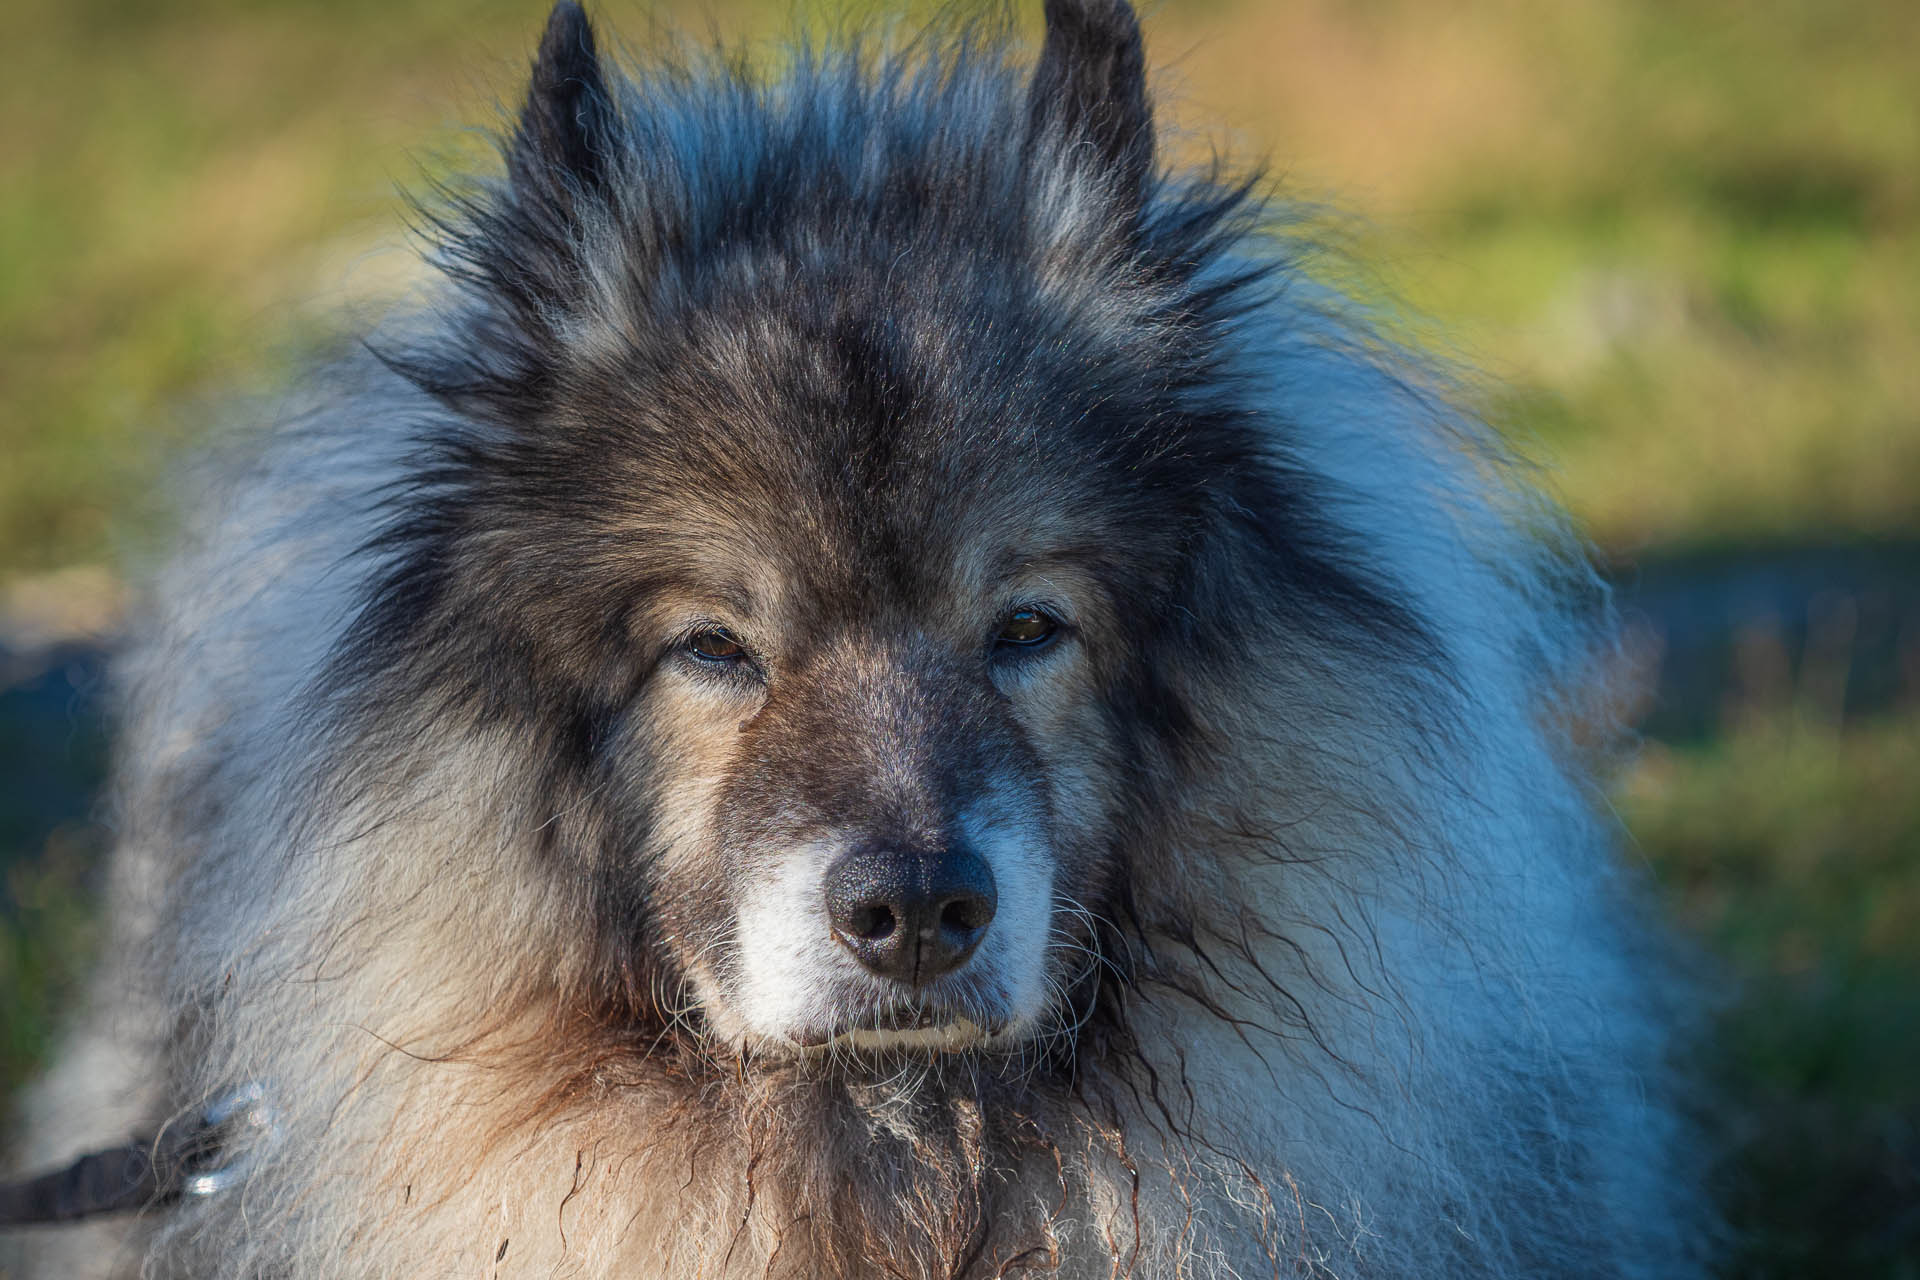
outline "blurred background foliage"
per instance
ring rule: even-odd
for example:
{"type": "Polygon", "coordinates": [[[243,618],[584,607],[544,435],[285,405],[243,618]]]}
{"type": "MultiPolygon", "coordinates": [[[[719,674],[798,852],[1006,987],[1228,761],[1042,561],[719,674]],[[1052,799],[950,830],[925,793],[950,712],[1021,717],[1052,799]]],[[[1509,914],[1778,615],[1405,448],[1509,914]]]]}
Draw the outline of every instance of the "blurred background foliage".
{"type": "MultiPolygon", "coordinates": [[[[1264,159],[1283,189],[1353,211],[1363,258],[1486,378],[1485,410],[1543,463],[1620,581],[1644,747],[1619,776],[1614,802],[1684,925],[1704,941],[1728,1001],[1708,1055],[1729,1152],[1717,1193],[1740,1231],[1728,1274],[1920,1276],[1920,88],[1920,4],[1901,0],[1166,0],[1147,11],[1162,100],[1187,127],[1173,151],[1264,159]]],[[[154,480],[217,404],[271,384],[304,343],[391,297],[410,274],[393,189],[484,149],[474,132],[516,88],[543,15],[539,0],[12,0],[0,10],[0,731],[0,1091],[14,1089],[41,1062],[92,944],[87,900],[105,837],[95,794],[105,752],[98,673],[119,614],[121,568],[148,537],[154,480]]],[[[640,46],[668,31],[765,42],[799,22],[884,8],[710,0],[653,6],[606,0],[602,21],[640,46]]]]}

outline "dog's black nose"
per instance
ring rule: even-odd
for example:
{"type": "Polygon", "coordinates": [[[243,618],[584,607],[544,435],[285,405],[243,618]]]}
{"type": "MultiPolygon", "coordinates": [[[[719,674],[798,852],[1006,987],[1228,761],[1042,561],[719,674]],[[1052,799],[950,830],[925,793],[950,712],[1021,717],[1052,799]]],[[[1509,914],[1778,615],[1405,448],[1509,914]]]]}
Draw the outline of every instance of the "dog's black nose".
{"type": "Polygon", "coordinates": [[[829,868],[825,880],[826,907],[835,935],[870,971],[915,987],[958,968],[973,953],[995,914],[997,897],[993,873],[984,860],[964,848],[922,853],[872,844],[844,854],[829,868]]]}

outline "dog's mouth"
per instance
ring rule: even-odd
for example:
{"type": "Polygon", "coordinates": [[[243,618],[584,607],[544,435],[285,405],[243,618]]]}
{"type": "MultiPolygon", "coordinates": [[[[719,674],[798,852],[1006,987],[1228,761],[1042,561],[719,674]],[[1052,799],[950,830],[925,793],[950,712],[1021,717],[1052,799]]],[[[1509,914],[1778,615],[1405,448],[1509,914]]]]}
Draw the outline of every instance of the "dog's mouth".
{"type": "Polygon", "coordinates": [[[829,1053],[844,1050],[861,1053],[904,1051],[958,1053],[985,1047],[1006,1035],[1007,1021],[983,1019],[979,1014],[936,1005],[919,1005],[904,1009],[881,1009],[836,1023],[811,1026],[788,1038],[792,1048],[806,1054],[829,1053]]]}

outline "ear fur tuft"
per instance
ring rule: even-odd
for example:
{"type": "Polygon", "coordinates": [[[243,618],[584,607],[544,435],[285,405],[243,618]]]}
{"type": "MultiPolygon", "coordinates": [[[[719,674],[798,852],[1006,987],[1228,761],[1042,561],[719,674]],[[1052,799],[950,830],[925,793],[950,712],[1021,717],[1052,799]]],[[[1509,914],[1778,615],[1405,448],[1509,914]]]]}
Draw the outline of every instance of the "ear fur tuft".
{"type": "Polygon", "coordinates": [[[1127,0],[1045,0],[1046,37],[1029,92],[1029,146],[1039,143],[1051,134],[1068,146],[1077,141],[1091,141],[1100,160],[1113,171],[1124,196],[1138,199],[1153,167],[1154,143],[1151,110],[1146,93],[1144,44],[1136,15],[1127,0]]]}
{"type": "Polygon", "coordinates": [[[599,189],[605,185],[606,143],[613,102],[600,66],[593,29],[587,16],[576,0],[559,0],[551,12],[534,64],[531,84],[508,159],[509,176],[517,190],[568,201],[574,193],[599,189]]]}

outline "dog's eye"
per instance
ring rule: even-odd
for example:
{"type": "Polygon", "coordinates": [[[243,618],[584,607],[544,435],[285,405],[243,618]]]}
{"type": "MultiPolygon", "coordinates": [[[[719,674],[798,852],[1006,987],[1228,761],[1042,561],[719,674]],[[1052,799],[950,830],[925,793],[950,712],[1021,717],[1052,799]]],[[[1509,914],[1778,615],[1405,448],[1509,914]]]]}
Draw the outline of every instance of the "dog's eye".
{"type": "Polygon", "coordinates": [[[1039,609],[1022,608],[1009,615],[1002,625],[996,639],[999,646],[1020,649],[1032,649],[1046,644],[1057,634],[1059,625],[1054,618],[1039,609]]]}
{"type": "Polygon", "coordinates": [[[747,653],[741,643],[730,633],[722,628],[710,628],[696,633],[687,640],[686,647],[699,658],[716,663],[730,663],[744,659],[747,653]]]}

